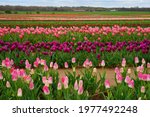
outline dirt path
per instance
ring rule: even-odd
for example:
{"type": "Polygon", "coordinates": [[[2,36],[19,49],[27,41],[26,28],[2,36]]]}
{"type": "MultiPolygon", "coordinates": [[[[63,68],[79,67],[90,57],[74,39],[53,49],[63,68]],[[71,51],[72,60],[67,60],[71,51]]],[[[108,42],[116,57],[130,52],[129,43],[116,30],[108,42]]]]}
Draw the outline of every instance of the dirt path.
{"type": "MultiPolygon", "coordinates": [[[[100,72],[102,75],[103,71],[106,71],[106,80],[107,78],[110,82],[112,86],[113,85],[115,84],[114,78],[115,74],[114,69],[110,69],[106,68],[107,69],[98,68],[97,71],[97,75],[98,79],[100,79],[99,74],[100,72]]],[[[59,76],[61,77],[65,75],[65,73],[69,72],[73,72],[73,70],[71,69],[59,69],[58,72],[59,72],[59,76]]],[[[83,68],[79,68],[77,69],[76,70],[76,74],[79,75],[77,74],[81,75],[82,73],[81,72],[85,70],[83,68]]],[[[134,76],[133,71],[133,69],[131,69],[131,76],[134,76]]]]}

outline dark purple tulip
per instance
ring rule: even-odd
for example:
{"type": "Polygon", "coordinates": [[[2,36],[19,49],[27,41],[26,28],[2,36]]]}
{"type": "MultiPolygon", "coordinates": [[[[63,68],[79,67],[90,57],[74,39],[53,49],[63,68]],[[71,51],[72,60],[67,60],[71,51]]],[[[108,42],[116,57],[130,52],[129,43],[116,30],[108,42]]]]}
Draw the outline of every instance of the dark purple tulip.
{"type": "Polygon", "coordinates": [[[12,52],[16,47],[16,45],[12,45],[10,49],[12,52]]]}
{"type": "Polygon", "coordinates": [[[97,54],[97,58],[100,59],[100,54],[97,54]]]}

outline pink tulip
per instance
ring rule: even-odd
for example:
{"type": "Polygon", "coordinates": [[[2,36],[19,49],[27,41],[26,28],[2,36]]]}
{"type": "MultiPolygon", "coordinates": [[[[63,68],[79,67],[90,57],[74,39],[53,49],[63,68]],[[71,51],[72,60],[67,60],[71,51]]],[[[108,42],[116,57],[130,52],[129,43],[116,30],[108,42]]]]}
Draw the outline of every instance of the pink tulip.
{"type": "Polygon", "coordinates": [[[141,86],[141,93],[145,93],[145,86],[141,86]]]}
{"type": "Polygon", "coordinates": [[[122,83],[123,78],[121,74],[119,73],[115,75],[117,76],[116,77],[117,83],[122,83]]]}
{"type": "Polygon", "coordinates": [[[110,88],[110,84],[109,80],[105,80],[105,84],[104,82],[105,86],[106,89],[110,88]]]}
{"type": "Polygon", "coordinates": [[[101,66],[104,67],[105,65],[105,61],[103,59],[101,62],[101,66]]]}
{"type": "Polygon", "coordinates": [[[14,63],[12,59],[11,61],[9,58],[4,59],[6,60],[2,60],[2,66],[7,68],[11,68],[14,63]]]}
{"type": "Polygon", "coordinates": [[[82,95],[84,90],[83,86],[79,86],[78,91],[78,95],[82,95]]]}
{"type": "Polygon", "coordinates": [[[59,82],[57,86],[57,90],[61,90],[62,88],[62,84],[59,82]]]}
{"type": "Polygon", "coordinates": [[[32,90],[34,89],[34,84],[32,80],[29,84],[29,89],[32,90]]]}
{"type": "Polygon", "coordinates": [[[72,39],[73,41],[77,39],[75,38],[74,36],[72,39]]]}
{"type": "Polygon", "coordinates": [[[40,58],[36,58],[37,63],[40,64],[41,62],[40,58]]]}
{"type": "Polygon", "coordinates": [[[42,65],[46,65],[46,61],[42,59],[40,61],[41,66],[42,65]]]}
{"type": "Polygon", "coordinates": [[[83,67],[87,68],[92,67],[92,62],[88,59],[86,59],[83,64],[83,67]]]}
{"type": "Polygon", "coordinates": [[[67,62],[64,63],[65,68],[68,68],[69,67],[67,62]]]}
{"type": "Polygon", "coordinates": [[[36,60],[34,63],[34,67],[38,67],[39,64],[36,60]]]}
{"type": "Polygon", "coordinates": [[[22,33],[20,36],[19,34],[19,38],[22,39],[23,37],[22,33]]]}
{"type": "Polygon", "coordinates": [[[46,65],[44,65],[44,70],[45,72],[49,70],[48,66],[46,65]]]}
{"type": "Polygon", "coordinates": [[[50,90],[49,90],[48,86],[43,86],[43,91],[45,95],[49,95],[50,94],[50,90]]]}
{"type": "Polygon", "coordinates": [[[150,74],[144,74],[140,72],[138,74],[139,79],[145,81],[150,81],[150,74]]]}
{"type": "Polygon", "coordinates": [[[142,64],[144,65],[146,62],[144,58],[142,58],[142,64]]]}
{"type": "Polygon", "coordinates": [[[44,76],[42,77],[42,81],[45,85],[47,83],[47,79],[46,76],[44,76]]]}
{"type": "Polygon", "coordinates": [[[99,38],[98,36],[98,40],[101,40],[100,36],[99,38]]]}
{"type": "Polygon", "coordinates": [[[86,37],[84,37],[84,40],[87,41],[89,39],[86,37]]]}
{"type": "Polygon", "coordinates": [[[133,88],[134,88],[134,80],[132,80],[128,83],[128,87],[133,88]]]}
{"type": "Polygon", "coordinates": [[[53,69],[56,70],[58,69],[58,64],[55,62],[53,66],[53,69]]]}
{"type": "Polygon", "coordinates": [[[38,66],[41,62],[42,61],[38,58],[36,58],[36,61],[34,63],[34,67],[38,67],[38,66]]]}
{"type": "Polygon", "coordinates": [[[18,78],[18,74],[17,70],[14,69],[11,74],[12,78],[13,81],[17,81],[18,78]]]}
{"type": "Polygon", "coordinates": [[[4,79],[3,78],[3,76],[0,70],[0,80],[4,79]]]}
{"type": "Polygon", "coordinates": [[[116,73],[120,73],[120,71],[118,67],[115,68],[115,73],[118,74],[116,73]]]}
{"type": "Polygon", "coordinates": [[[134,60],[136,64],[139,63],[139,58],[137,57],[136,56],[134,60]]]}
{"type": "Polygon", "coordinates": [[[74,84],[74,90],[78,90],[78,84],[77,79],[74,84]]]}
{"type": "Polygon", "coordinates": [[[20,88],[18,88],[18,91],[17,95],[18,97],[22,97],[22,89],[20,88]]]}
{"type": "Polygon", "coordinates": [[[125,81],[127,83],[131,82],[131,78],[128,76],[126,76],[125,81]]]}
{"type": "Polygon", "coordinates": [[[51,84],[53,83],[53,78],[50,76],[48,79],[48,83],[51,84]]]}
{"type": "Polygon", "coordinates": [[[144,70],[144,69],[143,65],[139,66],[138,66],[136,70],[138,71],[136,72],[141,72],[141,74],[144,70]]]}
{"type": "Polygon", "coordinates": [[[65,89],[69,87],[68,86],[69,81],[67,76],[63,76],[61,79],[62,83],[63,84],[65,89]]]}
{"type": "Polygon", "coordinates": [[[126,65],[126,60],[127,59],[123,58],[122,63],[122,67],[125,67],[126,65]]]}
{"type": "Polygon", "coordinates": [[[26,73],[24,69],[20,69],[18,73],[18,77],[22,77],[26,76],[26,73]]]}
{"type": "Polygon", "coordinates": [[[72,59],[72,63],[75,63],[76,62],[76,58],[74,56],[72,59]]]}
{"type": "Polygon", "coordinates": [[[6,87],[9,88],[11,87],[10,82],[8,80],[6,83],[6,87]]]}
{"type": "Polygon", "coordinates": [[[31,69],[31,63],[30,65],[28,60],[26,60],[25,63],[25,68],[27,69],[31,69]]]}

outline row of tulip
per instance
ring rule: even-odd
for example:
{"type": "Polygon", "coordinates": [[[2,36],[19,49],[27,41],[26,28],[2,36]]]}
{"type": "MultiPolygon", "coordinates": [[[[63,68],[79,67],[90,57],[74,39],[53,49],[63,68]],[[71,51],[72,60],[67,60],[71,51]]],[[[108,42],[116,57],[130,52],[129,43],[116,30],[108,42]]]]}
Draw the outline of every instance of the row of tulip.
{"type": "MultiPolygon", "coordinates": [[[[103,59],[100,64],[103,68],[103,73],[98,73],[96,68],[92,68],[92,62],[88,59],[85,60],[83,64],[84,69],[83,72],[79,73],[76,72],[76,59],[72,57],[72,64],[73,72],[66,72],[66,75],[62,76],[59,76],[59,71],[57,63],[50,63],[50,67],[48,67],[45,60],[37,58],[34,64],[34,70],[28,60],[26,60],[24,69],[16,68],[14,66],[14,61],[8,58],[6,58],[2,63],[0,67],[0,99],[7,99],[11,100],[18,99],[37,99],[35,100],[44,99],[66,99],[64,100],[72,99],[76,100],[77,99],[95,99],[95,97],[98,99],[150,99],[150,76],[149,71],[150,67],[150,63],[146,64],[146,60],[142,59],[142,65],[134,67],[134,71],[135,72],[131,73],[131,69],[126,67],[126,60],[124,57],[121,64],[121,68],[116,67],[114,71],[115,77],[115,84],[110,83],[109,79],[106,79],[105,62],[103,59]],[[99,80],[97,76],[99,74],[100,78],[99,80]],[[134,78],[133,75],[131,75],[134,74],[134,78]]],[[[139,58],[135,56],[135,64],[137,65],[139,62],[139,58]]],[[[67,62],[65,65],[67,69],[67,62]]]]}
{"type": "Polygon", "coordinates": [[[107,67],[111,67],[118,66],[120,61],[124,57],[126,58],[129,66],[133,66],[133,61],[132,57],[139,56],[140,59],[143,58],[147,61],[150,61],[149,55],[150,51],[150,40],[146,39],[140,42],[134,41],[124,42],[126,41],[120,42],[118,42],[114,44],[111,42],[105,42],[107,43],[95,41],[95,42],[86,41],[82,42],[80,41],[76,43],[72,42],[65,42],[61,43],[56,41],[50,42],[42,42],[34,43],[34,44],[28,41],[20,43],[21,42],[5,42],[2,40],[0,40],[0,61],[1,61],[7,57],[11,58],[15,58],[14,60],[16,64],[16,66],[23,67],[25,60],[28,59],[31,63],[34,62],[37,57],[39,57],[43,59],[46,59],[47,62],[54,61],[52,62],[57,62],[60,67],[63,67],[65,62],[69,63],[69,67],[71,67],[71,59],[72,57],[76,57],[78,66],[81,66],[85,59],[88,58],[93,62],[93,66],[97,66],[100,60],[104,60],[103,59],[107,61],[106,64],[107,67]]]}
{"type": "Polygon", "coordinates": [[[42,41],[46,41],[44,42],[51,41],[56,40],[56,39],[61,42],[68,41],[75,41],[73,42],[88,40],[93,41],[97,40],[98,41],[102,41],[104,42],[109,41],[111,40],[112,42],[123,41],[132,39],[133,40],[148,38],[150,37],[149,32],[150,34],[150,28],[148,27],[144,28],[140,27],[129,27],[123,26],[121,27],[117,25],[112,26],[114,27],[92,27],[87,26],[77,27],[73,26],[73,27],[57,27],[46,28],[40,27],[32,28],[34,27],[20,28],[21,27],[12,28],[8,27],[0,28],[0,37],[7,41],[20,41],[20,42],[24,41],[29,40],[33,42],[42,41]]]}
{"type": "Polygon", "coordinates": [[[51,52],[52,53],[58,51],[62,51],[68,53],[72,53],[80,51],[86,51],[90,53],[91,52],[96,53],[96,51],[101,52],[105,52],[103,51],[109,52],[122,51],[120,50],[124,49],[130,52],[137,51],[142,51],[143,54],[145,54],[149,52],[150,46],[149,48],[150,42],[149,38],[144,40],[139,42],[135,41],[131,41],[127,42],[123,41],[124,42],[118,42],[114,44],[111,42],[107,42],[105,43],[96,41],[94,42],[86,41],[82,42],[80,41],[76,43],[72,42],[65,42],[61,43],[56,41],[50,42],[39,42],[34,44],[29,41],[23,42],[24,43],[15,42],[9,43],[11,42],[5,42],[2,40],[0,40],[0,44],[1,48],[0,47],[0,52],[5,51],[5,52],[10,51],[19,50],[29,54],[30,52],[34,52],[38,51],[39,53],[42,49],[43,50],[43,54],[47,55],[51,52]]]}

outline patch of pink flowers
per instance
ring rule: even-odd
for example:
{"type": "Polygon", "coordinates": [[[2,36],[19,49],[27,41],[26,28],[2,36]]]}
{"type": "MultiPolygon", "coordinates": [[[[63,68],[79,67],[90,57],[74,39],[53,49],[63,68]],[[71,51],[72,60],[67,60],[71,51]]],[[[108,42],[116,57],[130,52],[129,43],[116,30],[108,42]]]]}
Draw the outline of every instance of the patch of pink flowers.
{"type": "Polygon", "coordinates": [[[7,58],[4,60],[2,60],[2,66],[7,68],[11,68],[13,66],[14,62],[12,59],[7,58]]]}

